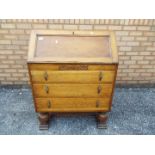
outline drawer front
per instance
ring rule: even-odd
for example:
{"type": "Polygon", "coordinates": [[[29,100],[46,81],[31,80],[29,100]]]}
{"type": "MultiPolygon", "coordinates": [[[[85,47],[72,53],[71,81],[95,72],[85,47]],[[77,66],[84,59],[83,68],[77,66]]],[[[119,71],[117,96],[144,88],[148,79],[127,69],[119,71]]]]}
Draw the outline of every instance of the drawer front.
{"type": "Polygon", "coordinates": [[[32,81],[34,83],[97,83],[102,82],[100,83],[110,82],[110,83],[114,81],[114,71],[48,71],[43,71],[33,70],[31,71],[32,81]]]}
{"type": "Polygon", "coordinates": [[[46,64],[48,63],[42,64],[44,63],[40,64],[39,63],[37,64],[28,64],[30,70],[56,70],[54,71],[58,70],[62,70],[60,71],[65,70],[115,70],[117,69],[117,65],[109,64],[111,65],[99,64],[97,65],[93,64],[46,64]]]}
{"type": "Polygon", "coordinates": [[[44,111],[49,112],[69,111],[93,111],[108,110],[109,106],[110,98],[36,98],[35,101],[36,101],[37,111],[42,112],[44,111]]]}
{"type": "Polygon", "coordinates": [[[112,84],[33,84],[33,89],[35,97],[110,97],[112,92],[112,84]]]}

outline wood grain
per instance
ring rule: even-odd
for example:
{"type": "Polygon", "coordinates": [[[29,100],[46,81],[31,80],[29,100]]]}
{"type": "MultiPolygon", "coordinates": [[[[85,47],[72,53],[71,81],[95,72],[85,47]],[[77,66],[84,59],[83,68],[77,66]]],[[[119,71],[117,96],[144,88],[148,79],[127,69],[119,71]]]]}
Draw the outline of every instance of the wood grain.
{"type": "Polygon", "coordinates": [[[96,84],[33,84],[33,88],[35,95],[35,97],[110,97],[112,92],[112,84],[100,84],[102,85],[96,84]],[[98,94],[98,89],[99,85],[102,88],[100,94],[98,94]],[[45,87],[48,87],[48,93],[46,92],[45,87]]]}
{"type": "MultiPolygon", "coordinates": [[[[78,65],[79,67],[79,64],[74,63],[74,64],[63,64],[65,63],[60,64],[56,63],[58,64],[48,63],[29,63],[29,68],[32,70],[45,70],[43,71],[48,70],[54,70],[52,71],[57,70],[59,70],[61,65],[65,66],[63,67],[67,69],[65,70],[68,71],[68,65],[70,66],[71,65],[76,66],[78,65]]],[[[113,64],[109,65],[105,65],[99,64],[98,65],[94,64],[87,64],[88,66],[88,70],[116,70],[117,68],[117,66],[115,65],[111,65],[113,64]]]]}
{"type": "Polygon", "coordinates": [[[68,111],[74,111],[80,109],[86,110],[89,109],[103,110],[104,109],[108,110],[110,98],[36,98],[37,107],[37,111],[40,112],[46,111],[51,112],[60,110],[58,111],[60,111],[64,109],[68,109],[68,111]],[[48,107],[48,103],[50,100],[51,105],[52,106],[48,107]],[[96,105],[98,101],[99,105],[97,108],[96,105]]]}
{"type": "Polygon", "coordinates": [[[114,78],[114,71],[66,71],[50,71],[48,70],[44,71],[32,70],[31,73],[33,83],[93,83],[101,83],[112,82],[114,78]],[[48,77],[46,78],[45,79],[45,74],[48,77]],[[101,78],[100,80],[100,76],[102,76],[101,78]]]}

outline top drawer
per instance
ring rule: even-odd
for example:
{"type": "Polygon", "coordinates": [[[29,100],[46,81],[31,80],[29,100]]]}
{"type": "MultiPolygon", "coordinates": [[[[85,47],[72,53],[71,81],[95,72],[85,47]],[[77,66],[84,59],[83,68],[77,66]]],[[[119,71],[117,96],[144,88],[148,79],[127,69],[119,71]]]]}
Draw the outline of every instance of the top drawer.
{"type": "Polygon", "coordinates": [[[69,71],[74,70],[91,70],[89,71],[94,70],[117,70],[117,65],[115,64],[105,65],[107,64],[54,64],[50,63],[52,64],[48,63],[29,63],[28,65],[30,70],[50,70],[54,71],[54,70],[56,71],[71,70],[69,71]]]}
{"type": "Polygon", "coordinates": [[[35,71],[33,70],[29,72],[31,72],[32,82],[35,83],[108,83],[106,82],[110,83],[113,82],[114,78],[114,71],[48,71],[35,71]]]}

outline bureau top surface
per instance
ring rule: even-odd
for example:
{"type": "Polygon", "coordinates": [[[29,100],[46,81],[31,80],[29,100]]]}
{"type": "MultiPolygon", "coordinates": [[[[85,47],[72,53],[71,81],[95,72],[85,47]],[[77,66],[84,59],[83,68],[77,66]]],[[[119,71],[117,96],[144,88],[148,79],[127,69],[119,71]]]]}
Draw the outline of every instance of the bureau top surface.
{"type": "Polygon", "coordinates": [[[62,31],[42,30],[38,30],[36,31],[32,31],[30,41],[29,51],[28,58],[28,62],[43,63],[51,62],[52,63],[116,63],[118,62],[117,51],[114,32],[108,31],[62,31]]]}

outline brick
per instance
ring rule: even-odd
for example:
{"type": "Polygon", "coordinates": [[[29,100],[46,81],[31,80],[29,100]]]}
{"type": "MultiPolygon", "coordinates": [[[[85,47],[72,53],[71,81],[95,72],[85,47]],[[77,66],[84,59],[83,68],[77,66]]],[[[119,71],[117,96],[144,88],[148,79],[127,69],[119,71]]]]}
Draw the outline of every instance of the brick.
{"type": "Polygon", "coordinates": [[[11,41],[9,40],[0,40],[0,44],[11,44],[11,41]]]}
{"type": "Polygon", "coordinates": [[[12,73],[12,77],[23,77],[23,74],[21,73],[12,73]]]}
{"type": "Polygon", "coordinates": [[[146,61],[142,60],[144,61],[139,61],[136,63],[141,64],[149,64],[149,61],[145,60],[146,61]]]}
{"type": "Polygon", "coordinates": [[[155,51],[155,47],[147,47],[147,51],[155,51]]]}
{"type": "Polygon", "coordinates": [[[17,28],[20,29],[31,29],[31,24],[27,24],[25,23],[23,24],[16,24],[17,28]]]}
{"type": "Polygon", "coordinates": [[[131,77],[137,77],[141,74],[139,73],[129,73],[128,76],[131,77]]]}
{"type": "Polygon", "coordinates": [[[11,50],[0,50],[0,55],[3,54],[8,55],[12,55],[13,53],[13,51],[11,50]]]}
{"type": "Polygon", "coordinates": [[[141,46],[137,46],[139,47],[132,47],[132,50],[135,51],[145,51],[146,48],[141,46]]]}
{"type": "Polygon", "coordinates": [[[7,73],[14,73],[18,71],[15,69],[10,69],[10,68],[4,71],[7,73]]]}
{"type": "Polygon", "coordinates": [[[28,45],[28,41],[22,40],[12,40],[12,44],[21,45],[28,45]]]}
{"type": "Polygon", "coordinates": [[[137,30],[146,31],[150,30],[150,26],[139,26],[138,25],[137,30]]]}
{"type": "Polygon", "coordinates": [[[7,64],[1,64],[0,67],[1,69],[5,68],[3,69],[7,68],[5,69],[9,68],[9,65],[7,64]]]}
{"type": "Polygon", "coordinates": [[[15,40],[18,38],[17,35],[4,35],[4,39],[8,39],[15,40]]]}
{"type": "Polygon", "coordinates": [[[117,41],[117,46],[126,46],[126,42],[121,41],[117,41]]]}
{"type": "Polygon", "coordinates": [[[141,76],[146,76],[144,77],[148,76],[150,76],[148,77],[152,76],[152,73],[140,73],[141,76]]]}
{"type": "MultiPolygon", "coordinates": [[[[74,19],[70,19],[70,24],[74,24],[74,19]]],[[[64,21],[63,22],[64,24],[64,21]]]]}
{"type": "Polygon", "coordinates": [[[132,31],[128,34],[131,36],[142,36],[143,33],[141,32],[136,31],[132,31]]]}
{"type": "Polygon", "coordinates": [[[155,36],[153,37],[149,37],[149,41],[155,41],[155,36]]]}
{"type": "Polygon", "coordinates": [[[9,73],[0,73],[0,77],[10,77],[12,75],[9,73]]]}
{"type": "Polygon", "coordinates": [[[130,56],[135,55],[139,55],[139,53],[137,52],[131,51],[133,52],[126,52],[126,55],[132,55],[130,56]]]}
{"type": "Polygon", "coordinates": [[[131,41],[133,42],[127,42],[127,44],[125,45],[130,46],[139,46],[139,42],[131,41]]]}
{"type": "Polygon", "coordinates": [[[15,24],[10,24],[6,23],[8,24],[1,24],[1,28],[4,29],[14,29],[15,28],[15,24]]]}
{"type": "Polygon", "coordinates": [[[19,55],[11,55],[7,57],[9,58],[7,59],[19,60],[21,59],[21,56],[19,55]]]}
{"type": "Polygon", "coordinates": [[[108,26],[109,30],[122,30],[122,26],[109,26],[109,28],[108,26]]]}
{"type": "Polygon", "coordinates": [[[117,31],[115,32],[116,36],[128,36],[129,32],[127,31],[117,31]]]}
{"type": "Polygon", "coordinates": [[[144,32],[144,36],[155,36],[155,32],[149,32],[151,31],[148,32],[144,32]]]}
{"type": "Polygon", "coordinates": [[[92,25],[79,25],[79,29],[82,30],[92,30],[92,25]]]}
{"type": "Polygon", "coordinates": [[[9,30],[10,34],[24,34],[24,30],[10,30],[10,32],[9,30]]]}
{"type": "Polygon", "coordinates": [[[79,23],[80,21],[80,24],[84,24],[84,19],[80,19],[79,23]]]}
{"type": "Polygon", "coordinates": [[[37,29],[46,29],[47,27],[47,25],[45,24],[32,24],[32,28],[37,29]]]}
{"type": "Polygon", "coordinates": [[[122,37],[122,40],[125,41],[134,41],[134,37],[129,36],[131,37],[128,36],[126,37],[122,37]]]}
{"type": "Polygon", "coordinates": [[[4,64],[14,64],[16,62],[13,60],[2,60],[1,63],[4,64]]]}
{"type": "Polygon", "coordinates": [[[131,60],[143,60],[144,58],[144,56],[138,56],[140,55],[136,56],[131,56],[131,60]]]}
{"type": "Polygon", "coordinates": [[[0,43],[0,49],[7,49],[5,50],[9,49],[7,50],[13,50],[14,49],[15,50],[21,48],[17,45],[1,45],[0,43]]]}
{"type": "Polygon", "coordinates": [[[79,19],[75,19],[75,24],[79,24],[80,22],[80,20],[79,19]]]}
{"type": "Polygon", "coordinates": [[[141,46],[152,46],[152,42],[141,42],[141,46]]]}
{"type": "Polygon", "coordinates": [[[64,29],[73,30],[77,30],[78,28],[78,26],[76,25],[64,25],[64,29]]]}
{"type": "Polygon", "coordinates": [[[119,50],[122,51],[131,51],[132,48],[130,47],[120,47],[119,50]]]}
{"type": "Polygon", "coordinates": [[[49,24],[48,27],[50,29],[63,29],[63,26],[58,24],[49,24]]]}
{"type": "Polygon", "coordinates": [[[84,22],[84,24],[90,24],[90,20],[89,19],[85,19],[84,22]]]}
{"type": "Polygon", "coordinates": [[[108,29],[107,25],[94,25],[94,29],[97,30],[107,30],[108,29]]]}
{"type": "Polygon", "coordinates": [[[129,68],[134,68],[132,69],[138,68],[139,70],[140,66],[141,65],[131,65],[130,63],[129,68]]]}
{"type": "Polygon", "coordinates": [[[140,41],[147,41],[148,38],[146,37],[136,37],[135,40],[140,41]]]}
{"type": "Polygon", "coordinates": [[[143,56],[150,55],[151,55],[151,52],[146,51],[148,52],[142,51],[138,53],[140,54],[138,55],[145,55],[143,56]]]}
{"type": "Polygon", "coordinates": [[[145,58],[143,59],[148,60],[154,60],[155,62],[155,56],[145,56],[145,58]]]}
{"type": "Polygon", "coordinates": [[[136,30],[136,26],[125,26],[124,25],[123,30],[136,30]]]}
{"type": "Polygon", "coordinates": [[[130,60],[130,56],[119,56],[119,59],[122,60],[130,60]]]}
{"type": "Polygon", "coordinates": [[[7,34],[8,32],[8,30],[6,30],[0,29],[0,34],[7,34]]]}
{"type": "Polygon", "coordinates": [[[134,60],[130,60],[128,61],[124,61],[124,64],[129,64],[127,65],[136,64],[136,61],[134,60]]]}

